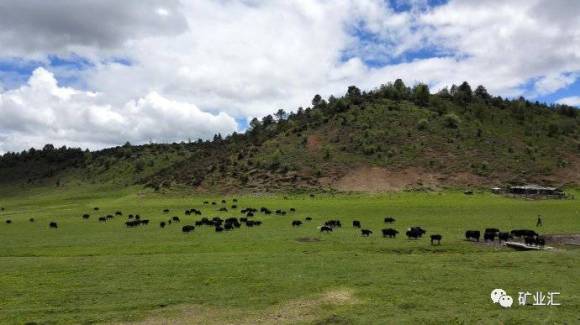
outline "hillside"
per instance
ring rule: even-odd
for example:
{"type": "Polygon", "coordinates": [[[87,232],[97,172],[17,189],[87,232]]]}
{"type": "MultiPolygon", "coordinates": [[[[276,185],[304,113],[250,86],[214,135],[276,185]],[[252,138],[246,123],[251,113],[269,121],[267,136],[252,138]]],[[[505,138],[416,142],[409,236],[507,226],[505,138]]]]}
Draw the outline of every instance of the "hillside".
{"type": "Polygon", "coordinates": [[[344,97],[325,100],[316,95],[310,108],[300,108],[289,114],[281,110],[260,120],[254,119],[246,133],[223,137],[216,135],[212,141],[171,144],[126,145],[94,152],[48,146],[43,149],[6,154],[0,158],[0,184],[54,184],[58,186],[81,183],[112,183],[122,186],[141,184],[158,190],[182,185],[201,191],[267,191],[313,189],[331,189],[347,191],[380,191],[453,186],[470,187],[522,183],[535,183],[560,186],[580,184],[580,138],[578,109],[566,106],[550,106],[521,99],[510,100],[492,96],[480,85],[474,92],[467,83],[431,95],[427,86],[419,84],[411,88],[399,80],[368,92],[362,92],[354,86],[350,87],[344,97]]]}

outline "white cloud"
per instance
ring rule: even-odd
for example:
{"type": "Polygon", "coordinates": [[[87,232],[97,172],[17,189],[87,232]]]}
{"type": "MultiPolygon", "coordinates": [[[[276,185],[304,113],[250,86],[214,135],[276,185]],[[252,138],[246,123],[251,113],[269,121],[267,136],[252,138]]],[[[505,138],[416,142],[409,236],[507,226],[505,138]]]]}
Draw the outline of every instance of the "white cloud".
{"type": "Polygon", "coordinates": [[[580,96],[570,96],[572,97],[567,97],[559,99],[557,102],[557,103],[572,106],[580,107],[580,96]]]}
{"type": "Polygon", "coordinates": [[[543,95],[552,93],[558,90],[566,87],[574,83],[577,78],[576,74],[552,74],[540,78],[539,80],[535,82],[535,89],[539,95],[543,95]]]}
{"type": "Polygon", "coordinates": [[[524,85],[531,79],[550,77],[537,83],[534,91],[537,95],[547,91],[554,91],[568,84],[562,77],[571,72],[580,71],[580,22],[577,18],[580,11],[580,1],[524,0],[505,1],[501,0],[480,1],[452,0],[448,4],[434,9],[421,17],[421,22],[430,28],[430,41],[445,49],[458,59],[457,65],[448,76],[452,76],[455,71],[461,72],[460,78],[478,83],[484,82],[488,89],[507,95],[521,94],[525,93],[524,85]]]}
{"type": "Polygon", "coordinates": [[[59,86],[52,73],[40,67],[33,74],[27,84],[17,89],[0,92],[0,140],[0,151],[20,150],[31,147],[40,147],[47,142],[57,145],[81,146],[91,148],[121,144],[127,141],[139,143],[149,140],[167,142],[209,137],[218,132],[224,134],[233,132],[237,128],[235,120],[225,113],[214,115],[202,111],[193,104],[170,100],[157,93],[152,92],[142,98],[136,99],[119,106],[108,105],[106,96],[100,93],[88,92],[59,86]]]}
{"type": "Polygon", "coordinates": [[[98,57],[99,52],[111,53],[122,48],[130,41],[153,36],[169,36],[178,34],[186,30],[185,18],[181,15],[181,3],[177,0],[96,0],[80,1],[58,0],[45,1],[27,0],[0,0],[0,45],[0,55],[41,58],[48,53],[63,54],[74,52],[84,55],[98,57]],[[163,16],[160,12],[167,13],[163,16]]]}

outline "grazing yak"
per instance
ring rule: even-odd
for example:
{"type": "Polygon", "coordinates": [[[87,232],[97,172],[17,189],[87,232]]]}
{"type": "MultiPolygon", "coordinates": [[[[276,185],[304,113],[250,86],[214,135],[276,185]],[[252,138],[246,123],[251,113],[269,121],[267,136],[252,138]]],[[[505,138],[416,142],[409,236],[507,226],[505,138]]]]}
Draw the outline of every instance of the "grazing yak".
{"type": "Polygon", "coordinates": [[[431,240],[431,245],[435,245],[434,244],[436,241],[439,246],[442,238],[442,235],[438,234],[434,234],[430,236],[431,240]]]}
{"type": "Polygon", "coordinates": [[[30,222],[32,223],[36,221],[35,220],[34,218],[30,218],[29,221],[30,222]]]}
{"type": "Polygon", "coordinates": [[[320,229],[321,234],[323,232],[332,232],[333,230],[333,228],[328,226],[321,226],[320,229]]]}
{"type": "Polygon", "coordinates": [[[324,225],[325,226],[333,228],[341,228],[342,225],[341,224],[340,220],[329,220],[325,222],[324,225]]]}
{"type": "Polygon", "coordinates": [[[186,225],[182,227],[182,232],[184,233],[188,233],[194,230],[196,228],[192,225],[186,225]]]}
{"type": "Polygon", "coordinates": [[[117,216],[121,216],[124,214],[120,211],[116,211],[115,214],[117,216]]]}
{"type": "Polygon", "coordinates": [[[99,211],[99,207],[94,207],[93,210],[95,211],[99,211]]]}
{"type": "Polygon", "coordinates": [[[162,221],[160,223],[160,227],[163,228],[166,226],[166,223],[162,221]]]}
{"type": "Polygon", "coordinates": [[[484,241],[494,241],[496,237],[497,233],[495,232],[485,232],[484,235],[484,241]]]}
{"type": "Polygon", "coordinates": [[[262,223],[262,221],[259,221],[247,220],[245,223],[247,227],[249,227],[260,226],[262,223]]]}
{"type": "Polygon", "coordinates": [[[105,217],[99,217],[98,221],[101,222],[106,222],[107,220],[107,218],[105,217]]]}
{"type": "Polygon", "coordinates": [[[465,236],[466,240],[469,240],[474,239],[479,242],[481,235],[480,231],[478,230],[469,230],[465,232],[465,236]]]}
{"type": "Polygon", "coordinates": [[[545,244],[545,240],[543,236],[527,236],[523,238],[526,245],[533,246],[543,247],[545,244]]]}
{"type": "Polygon", "coordinates": [[[413,238],[414,239],[421,238],[424,233],[425,235],[426,231],[420,227],[410,227],[406,232],[406,234],[409,239],[413,238]]]}
{"type": "Polygon", "coordinates": [[[13,221],[9,219],[4,222],[7,224],[11,224],[12,222],[13,221]]]}
{"type": "Polygon", "coordinates": [[[90,218],[90,215],[88,214],[83,214],[82,218],[85,219],[85,220],[90,218]]]}
{"type": "Polygon", "coordinates": [[[57,229],[58,227],[57,223],[55,222],[50,222],[49,224],[49,228],[57,229]]]}
{"type": "Polygon", "coordinates": [[[369,237],[373,232],[369,229],[361,229],[361,236],[365,237],[369,237]]]}
{"type": "Polygon", "coordinates": [[[164,208],[163,213],[169,213],[170,211],[170,209],[165,209],[164,208]]]}
{"type": "Polygon", "coordinates": [[[292,220],[292,226],[297,227],[297,226],[301,226],[302,225],[302,221],[298,220],[294,220],[293,222],[292,220]]]}
{"type": "Polygon", "coordinates": [[[385,223],[393,223],[397,220],[395,218],[391,217],[385,217],[384,220],[385,223]]]}
{"type": "Polygon", "coordinates": [[[312,218],[311,217],[307,217],[306,216],[305,221],[312,221],[312,218]]]}
{"type": "Polygon", "coordinates": [[[173,222],[180,222],[180,218],[176,216],[173,216],[172,219],[173,222]]]}
{"type": "Polygon", "coordinates": [[[136,227],[140,225],[140,221],[138,220],[133,220],[125,222],[126,227],[131,228],[136,227]]]}
{"type": "Polygon", "coordinates": [[[507,241],[512,238],[511,234],[508,232],[499,232],[498,235],[499,242],[501,243],[501,241],[507,241]]]}
{"type": "Polygon", "coordinates": [[[396,236],[399,232],[396,230],[392,228],[388,228],[386,229],[382,229],[383,238],[384,237],[395,238],[396,236]]]}
{"type": "Polygon", "coordinates": [[[353,227],[356,228],[361,228],[361,224],[360,221],[356,220],[355,219],[352,223],[353,227]]]}
{"type": "Polygon", "coordinates": [[[513,230],[509,233],[514,237],[520,238],[523,237],[537,237],[538,235],[539,234],[532,230],[522,229],[516,229],[518,230],[513,230]]]}

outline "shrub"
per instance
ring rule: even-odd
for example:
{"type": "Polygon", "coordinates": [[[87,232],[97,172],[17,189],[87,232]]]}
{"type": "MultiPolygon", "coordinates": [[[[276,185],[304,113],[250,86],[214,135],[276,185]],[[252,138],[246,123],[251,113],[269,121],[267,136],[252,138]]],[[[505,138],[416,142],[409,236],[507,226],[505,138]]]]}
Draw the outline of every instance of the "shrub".
{"type": "Polygon", "coordinates": [[[135,170],[138,172],[142,172],[144,170],[145,166],[145,162],[142,160],[138,160],[135,164],[135,170]]]}
{"type": "Polygon", "coordinates": [[[427,129],[429,124],[427,119],[420,119],[417,124],[417,129],[420,130],[425,130],[427,129]]]}
{"type": "Polygon", "coordinates": [[[456,114],[452,113],[450,113],[445,115],[444,115],[443,119],[444,121],[444,125],[449,128],[456,128],[458,127],[460,123],[460,119],[459,118],[456,114]]]}

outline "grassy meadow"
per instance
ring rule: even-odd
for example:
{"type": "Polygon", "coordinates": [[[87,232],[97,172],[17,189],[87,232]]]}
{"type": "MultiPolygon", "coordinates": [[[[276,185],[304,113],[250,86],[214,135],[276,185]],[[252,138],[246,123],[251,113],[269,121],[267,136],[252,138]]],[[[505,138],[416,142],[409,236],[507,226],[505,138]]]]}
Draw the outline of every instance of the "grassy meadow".
{"type": "Polygon", "coordinates": [[[580,233],[580,205],[577,200],[549,200],[533,201],[506,198],[485,193],[467,196],[459,192],[398,193],[375,195],[321,195],[311,198],[307,195],[237,195],[239,208],[265,206],[273,210],[296,208],[296,212],[282,216],[257,214],[254,219],[263,221],[263,226],[218,233],[208,227],[198,227],[190,234],[183,234],[180,227],[202,217],[184,215],[184,209],[199,208],[205,217],[240,216],[239,209],[217,213],[222,198],[227,199],[229,208],[232,196],[206,197],[179,192],[160,194],[129,187],[123,190],[90,187],[0,191],[0,246],[0,324],[130,323],[145,324],[266,324],[499,323],[580,323],[580,249],[571,245],[540,252],[518,252],[495,245],[475,244],[464,240],[464,230],[495,227],[505,230],[520,228],[535,229],[536,215],[541,214],[545,222],[540,234],[580,233]],[[517,306],[517,291],[558,291],[557,301],[561,306],[517,306]],[[514,298],[514,306],[507,310],[491,303],[490,291],[502,287],[514,298]],[[384,216],[393,216],[398,220],[392,226],[401,232],[396,239],[383,239],[379,230],[390,226],[383,224],[384,216]],[[128,230],[123,223],[130,212],[151,220],[150,225],[128,230]],[[316,227],[327,219],[341,219],[343,228],[329,234],[320,234],[316,227]],[[426,228],[427,236],[419,240],[408,240],[404,235],[405,228],[416,225],[426,228]],[[355,218],[375,233],[366,239],[350,225],[355,218]],[[97,221],[98,217],[113,213],[118,210],[125,214],[104,224],[97,221]],[[159,222],[176,215],[182,222],[160,229],[159,222]],[[428,237],[432,233],[443,234],[441,246],[431,246],[428,237]],[[298,228],[291,227],[291,221],[311,216],[314,220],[298,228]],[[218,206],[204,205],[204,200],[218,201],[218,206]],[[58,222],[59,229],[48,229],[51,221],[58,222]],[[81,218],[83,213],[91,214],[89,221],[81,218]]]}

